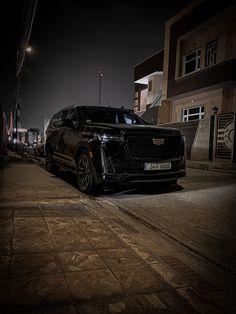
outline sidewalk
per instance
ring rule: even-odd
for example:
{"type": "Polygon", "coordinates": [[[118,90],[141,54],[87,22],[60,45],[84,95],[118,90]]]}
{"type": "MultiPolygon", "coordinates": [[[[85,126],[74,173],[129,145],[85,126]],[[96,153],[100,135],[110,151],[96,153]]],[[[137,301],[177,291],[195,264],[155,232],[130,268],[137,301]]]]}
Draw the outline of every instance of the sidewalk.
{"type": "Polygon", "coordinates": [[[0,183],[0,280],[1,284],[0,297],[0,304],[2,313],[57,313],[61,314],[90,313],[100,314],[117,313],[183,313],[224,313],[209,297],[217,292],[209,286],[204,286],[204,280],[194,274],[189,268],[177,263],[171,256],[166,256],[166,263],[159,257],[163,252],[158,251],[158,245],[138,232],[135,228],[128,223],[128,218],[107,202],[106,207],[95,199],[84,195],[67,183],[59,178],[50,174],[36,164],[18,162],[9,164],[1,170],[0,183]],[[180,268],[185,277],[181,277],[168,263],[180,268]],[[152,247],[153,255],[145,248],[144,243],[148,246],[152,247]],[[195,302],[197,310],[188,302],[189,298],[195,302]]]}
{"type": "Polygon", "coordinates": [[[225,173],[234,174],[236,175],[236,163],[231,163],[220,161],[193,161],[187,160],[187,162],[186,164],[188,168],[201,169],[203,170],[214,171],[225,173]]]}

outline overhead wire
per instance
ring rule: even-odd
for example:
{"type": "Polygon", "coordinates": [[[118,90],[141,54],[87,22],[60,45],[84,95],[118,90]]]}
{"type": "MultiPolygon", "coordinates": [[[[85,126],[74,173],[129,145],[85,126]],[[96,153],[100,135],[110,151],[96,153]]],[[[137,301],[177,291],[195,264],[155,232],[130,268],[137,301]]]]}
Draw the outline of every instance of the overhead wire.
{"type": "Polygon", "coordinates": [[[25,56],[26,51],[25,50],[27,47],[28,46],[31,33],[37,5],[37,0],[34,0],[33,5],[32,2],[33,1],[27,2],[31,4],[30,8],[27,11],[26,6],[25,4],[24,6],[24,10],[23,14],[24,24],[23,30],[22,39],[21,43],[20,48],[17,53],[17,67],[16,76],[19,76],[20,73],[24,62],[25,56]],[[26,13],[29,12],[28,14],[26,13]]]}

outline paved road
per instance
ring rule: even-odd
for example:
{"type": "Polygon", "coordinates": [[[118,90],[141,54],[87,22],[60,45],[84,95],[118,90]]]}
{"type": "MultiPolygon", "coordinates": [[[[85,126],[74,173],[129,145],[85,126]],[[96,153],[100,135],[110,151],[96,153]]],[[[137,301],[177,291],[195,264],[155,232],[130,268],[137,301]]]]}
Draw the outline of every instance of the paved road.
{"type": "Polygon", "coordinates": [[[139,189],[125,190],[101,197],[109,200],[115,203],[133,216],[149,224],[165,234],[229,272],[236,275],[236,234],[235,230],[236,220],[236,176],[217,172],[192,169],[188,169],[188,176],[178,181],[178,185],[174,185],[169,188],[161,187],[146,186],[139,189]]]}

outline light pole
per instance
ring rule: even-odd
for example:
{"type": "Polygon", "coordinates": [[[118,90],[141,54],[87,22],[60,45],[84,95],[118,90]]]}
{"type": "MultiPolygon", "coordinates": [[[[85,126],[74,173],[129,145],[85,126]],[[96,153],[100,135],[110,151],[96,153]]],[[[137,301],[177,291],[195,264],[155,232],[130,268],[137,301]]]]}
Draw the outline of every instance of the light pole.
{"type": "Polygon", "coordinates": [[[20,88],[21,70],[23,66],[25,59],[25,55],[26,53],[30,53],[32,52],[32,48],[29,46],[28,46],[24,48],[20,48],[17,52],[16,74],[16,85],[15,104],[15,150],[17,150],[17,145],[19,138],[19,130],[21,127],[21,120],[20,116],[21,112],[21,101],[20,88]]]}
{"type": "Polygon", "coordinates": [[[101,67],[99,69],[99,107],[101,104],[101,95],[102,81],[103,73],[101,67]]]}

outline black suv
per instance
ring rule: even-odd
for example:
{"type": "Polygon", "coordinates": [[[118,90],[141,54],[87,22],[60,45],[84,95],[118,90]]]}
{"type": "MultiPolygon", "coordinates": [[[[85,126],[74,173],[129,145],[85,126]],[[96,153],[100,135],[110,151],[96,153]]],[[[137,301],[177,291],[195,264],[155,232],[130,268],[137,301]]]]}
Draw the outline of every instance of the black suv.
{"type": "Polygon", "coordinates": [[[177,178],[185,176],[185,141],[184,137],[179,130],[170,128],[158,127],[144,121],[131,110],[122,108],[116,108],[96,106],[83,106],[75,105],[66,108],[60,111],[53,116],[46,131],[46,142],[45,146],[46,154],[46,166],[48,171],[56,173],[61,166],[76,174],[79,189],[85,193],[91,193],[99,188],[110,185],[119,184],[150,182],[177,182],[177,178]]]}

